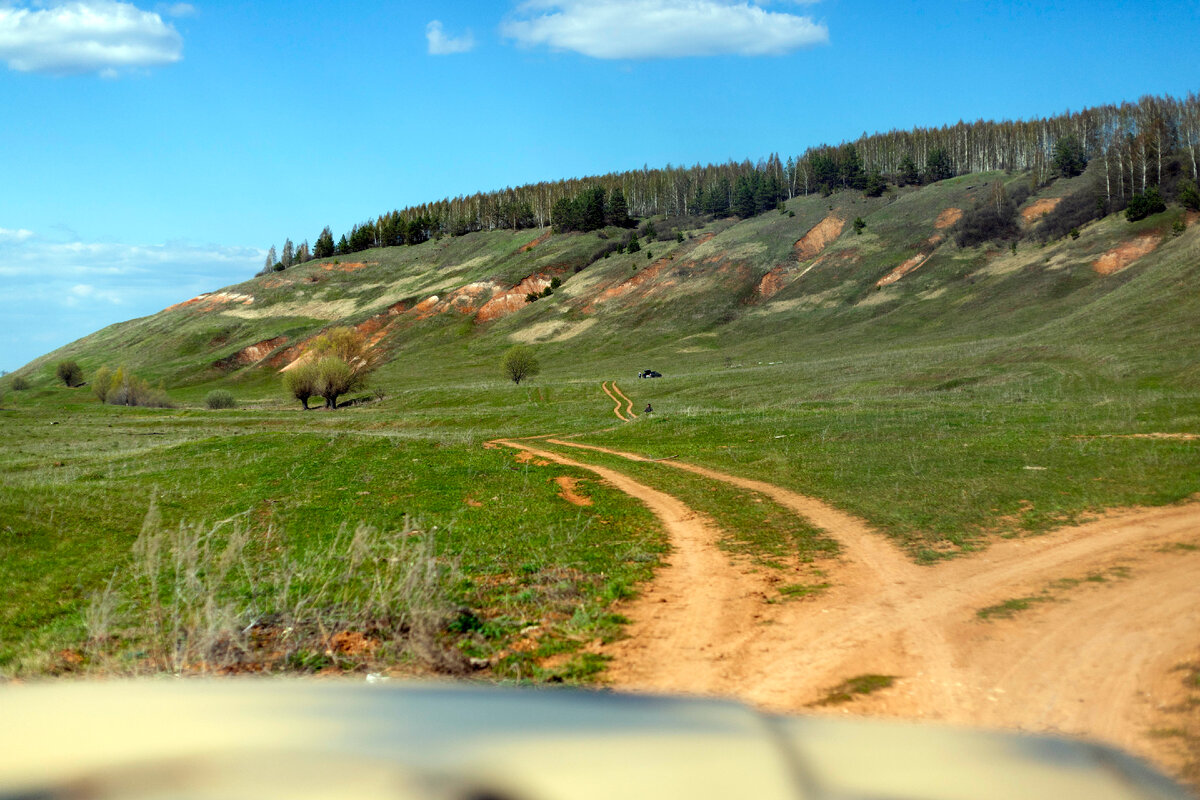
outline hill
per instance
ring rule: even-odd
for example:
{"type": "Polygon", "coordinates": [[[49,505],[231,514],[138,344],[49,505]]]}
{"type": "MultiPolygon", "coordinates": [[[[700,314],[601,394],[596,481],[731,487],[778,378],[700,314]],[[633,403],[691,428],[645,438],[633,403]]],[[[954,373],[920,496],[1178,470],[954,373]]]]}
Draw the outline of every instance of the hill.
{"type": "MultiPolygon", "coordinates": [[[[658,233],[635,253],[615,252],[631,231],[610,227],[590,233],[555,234],[545,230],[483,232],[313,261],[206,294],[146,318],[110,327],[48,355],[18,373],[37,382],[49,363],[73,357],[89,372],[103,364],[127,366],[186,398],[215,385],[230,385],[264,402],[276,395],[273,376],[299,356],[312,336],[333,325],[353,325],[390,357],[378,381],[413,380],[410,360],[437,368],[439,385],[447,377],[491,375],[499,350],[516,341],[538,344],[551,375],[569,375],[580,360],[627,374],[639,358],[705,367],[787,347],[803,347],[807,358],[1023,335],[1066,347],[1066,333],[1131,349],[1179,336],[1180,347],[1155,354],[1155,372],[1186,381],[1194,327],[1187,324],[1192,297],[1165,288],[1187,278],[1186,254],[1194,248],[1193,230],[1173,235],[1181,211],[1166,212],[1131,225],[1117,214],[1083,227],[1078,238],[961,248],[952,241],[953,223],[999,183],[1017,191],[1029,183],[1028,176],[983,172],[872,198],[853,193],[795,198],[774,211],[750,219],[652,218],[658,233]],[[527,295],[543,293],[553,281],[562,285],[550,296],[527,303],[527,295]],[[866,224],[859,234],[851,224],[857,217],[866,224]]],[[[1085,176],[1052,184],[1022,202],[1022,225],[1030,228],[1085,176]]]]}

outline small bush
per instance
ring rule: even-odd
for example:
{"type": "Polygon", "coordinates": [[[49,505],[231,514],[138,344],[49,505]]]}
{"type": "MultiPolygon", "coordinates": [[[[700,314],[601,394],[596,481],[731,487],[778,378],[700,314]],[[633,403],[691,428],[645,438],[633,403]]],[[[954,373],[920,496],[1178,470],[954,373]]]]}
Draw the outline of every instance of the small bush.
{"type": "Polygon", "coordinates": [[[527,345],[516,345],[507,351],[502,360],[502,368],[505,375],[515,383],[519,385],[522,380],[536,376],[540,371],[540,364],[532,348],[527,345]]]}
{"type": "Polygon", "coordinates": [[[998,182],[993,185],[989,198],[965,213],[955,227],[955,239],[959,247],[972,247],[991,241],[1015,239],[1020,233],[1016,221],[1017,213],[1016,207],[1002,185],[998,182]]]}
{"type": "Polygon", "coordinates": [[[83,383],[83,372],[78,363],[73,360],[66,360],[58,363],[56,367],[56,375],[67,387],[77,387],[83,383]]]}
{"type": "Polygon", "coordinates": [[[227,390],[221,389],[211,390],[206,396],[205,401],[206,408],[214,410],[221,409],[231,409],[236,407],[236,401],[232,393],[227,390]]]}
{"type": "Polygon", "coordinates": [[[1161,197],[1157,187],[1152,187],[1143,194],[1133,194],[1125,211],[1127,220],[1131,222],[1138,221],[1152,215],[1166,210],[1166,206],[1161,197]]]}
{"type": "Polygon", "coordinates": [[[13,391],[24,391],[29,389],[29,382],[24,376],[14,376],[11,381],[10,386],[13,391]]]}
{"type": "Polygon", "coordinates": [[[1194,182],[1185,179],[1179,184],[1177,197],[1181,205],[1185,208],[1192,211],[1200,211],[1200,192],[1194,182]]]}
{"type": "Polygon", "coordinates": [[[866,228],[866,224],[864,220],[860,217],[856,217],[853,222],[853,230],[856,235],[861,235],[862,231],[866,228]]]}
{"type": "Polygon", "coordinates": [[[112,375],[104,401],[113,405],[171,408],[173,405],[161,384],[156,388],[152,387],[145,381],[123,367],[119,367],[112,375]]]}
{"type": "Polygon", "coordinates": [[[106,366],[102,366],[93,374],[92,387],[93,392],[101,403],[105,403],[111,386],[112,376],[112,371],[106,366]]]}
{"type": "Polygon", "coordinates": [[[283,383],[286,391],[302,403],[304,410],[309,410],[308,399],[318,395],[316,368],[315,362],[310,362],[293,367],[283,374],[283,383]]]}
{"type": "Polygon", "coordinates": [[[1034,190],[1032,185],[1028,182],[1021,181],[1011,188],[1007,190],[1010,201],[1016,206],[1020,206],[1032,195],[1034,190]]]}
{"type": "Polygon", "coordinates": [[[1103,195],[1102,187],[1093,182],[1063,197],[1053,209],[1045,214],[1037,225],[1036,235],[1039,240],[1046,241],[1068,237],[1077,238],[1075,233],[1088,223],[1106,216],[1107,208],[1103,195]]]}

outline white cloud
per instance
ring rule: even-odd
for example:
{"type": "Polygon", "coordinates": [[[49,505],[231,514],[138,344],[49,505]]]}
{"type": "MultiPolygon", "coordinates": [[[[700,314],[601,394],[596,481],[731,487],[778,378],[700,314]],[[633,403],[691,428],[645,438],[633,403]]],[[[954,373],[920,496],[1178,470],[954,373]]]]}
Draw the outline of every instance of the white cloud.
{"type": "Polygon", "coordinates": [[[32,231],[24,229],[10,229],[0,228],[0,242],[12,241],[16,242],[20,242],[32,237],[34,235],[32,231]]]}
{"type": "Polygon", "coordinates": [[[110,290],[104,290],[89,284],[76,284],[70,288],[63,298],[63,303],[70,307],[75,307],[83,300],[96,300],[118,305],[124,304],[124,300],[120,293],[110,290]]]}
{"type": "Polygon", "coordinates": [[[0,321],[0,368],[11,370],[49,350],[97,330],[109,324],[157,312],[170,305],[219,288],[249,280],[261,266],[266,253],[256,248],[174,242],[146,245],[82,241],[75,237],[55,239],[22,229],[22,237],[0,237],[0,321]],[[4,330],[19,330],[19,335],[5,338],[4,330]]]}
{"type": "Polygon", "coordinates": [[[524,46],[546,46],[556,50],[568,50],[601,59],[638,59],[728,55],[755,56],[779,55],[804,47],[828,43],[828,28],[805,16],[765,10],[761,3],[726,0],[528,0],[517,7],[515,17],[501,24],[501,34],[524,46]]]}
{"type": "Polygon", "coordinates": [[[437,20],[431,20],[426,27],[426,36],[428,44],[428,53],[432,55],[446,55],[467,52],[474,48],[475,42],[472,34],[468,30],[462,37],[448,37],[444,32],[442,23],[437,20]]]}
{"type": "Polygon", "coordinates": [[[109,0],[78,0],[44,7],[29,8],[18,5],[0,5],[0,58],[14,70],[58,75],[96,73],[104,77],[113,77],[131,70],[174,63],[182,59],[182,39],[177,31],[157,13],[141,10],[131,4],[109,0]]]}
{"type": "Polygon", "coordinates": [[[178,18],[195,16],[197,12],[196,8],[192,4],[184,2],[178,2],[176,3],[161,3],[156,6],[156,11],[163,15],[178,18]]]}

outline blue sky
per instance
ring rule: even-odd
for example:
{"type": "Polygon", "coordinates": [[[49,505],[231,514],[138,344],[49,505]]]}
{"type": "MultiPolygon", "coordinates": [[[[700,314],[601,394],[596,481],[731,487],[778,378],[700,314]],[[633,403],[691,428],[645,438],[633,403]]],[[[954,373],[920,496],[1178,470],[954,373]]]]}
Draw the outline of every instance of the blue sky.
{"type": "Polygon", "coordinates": [[[1200,90],[1193,45],[1200,30],[1200,4],[1188,1],[988,3],[951,0],[910,3],[833,0],[533,0],[529,2],[152,3],[79,0],[68,2],[0,2],[0,369],[12,369],[77,337],[254,275],[272,244],[313,239],[325,224],[338,233],[381,211],[478,190],[641,167],[796,154],[813,144],[840,142],[865,132],[983,118],[1029,118],[1102,103],[1200,90]]]}

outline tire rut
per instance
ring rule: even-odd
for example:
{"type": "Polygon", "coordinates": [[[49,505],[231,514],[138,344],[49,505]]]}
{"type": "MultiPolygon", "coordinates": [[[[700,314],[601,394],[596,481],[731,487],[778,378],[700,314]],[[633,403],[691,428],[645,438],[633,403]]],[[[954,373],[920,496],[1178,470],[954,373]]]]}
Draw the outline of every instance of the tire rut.
{"type": "MultiPolygon", "coordinates": [[[[632,453],[548,437],[545,444],[657,463],[765,495],[824,529],[842,545],[842,557],[828,572],[833,588],[809,601],[767,604],[771,591],[760,574],[731,565],[726,555],[706,562],[714,575],[702,575],[693,547],[716,549],[717,527],[704,517],[704,534],[682,543],[671,526],[667,531],[688,571],[686,578],[675,560],[658,573],[646,592],[622,610],[633,619],[629,640],[607,651],[613,658],[608,680],[617,688],[728,694],[778,712],[808,710],[832,687],[852,676],[871,673],[897,676],[896,686],[840,707],[841,711],[1103,737],[1172,768],[1171,756],[1149,733],[1156,711],[1155,690],[1195,646],[1200,625],[1200,553],[1168,547],[1183,540],[1200,545],[1200,504],[1116,511],[1087,524],[1034,537],[996,542],[983,552],[929,566],[916,566],[893,544],[862,521],[820,501],[774,485],[675,460],[661,461],[632,453]],[[1118,563],[1131,565],[1132,579],[1082,584],[1009,620],[983,622],[977,611],[1017,596],[1035,595],[1054,580],[1075,579],[1118,563]],[[724,610],[696,600],[710,594],[710,585],[724,610]]],[[[606,478],[616,470],[571,461],[606,478]]],[[[566,457],[540,449],[543,458],[566,457]]]]}

